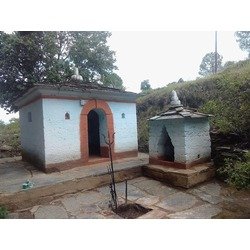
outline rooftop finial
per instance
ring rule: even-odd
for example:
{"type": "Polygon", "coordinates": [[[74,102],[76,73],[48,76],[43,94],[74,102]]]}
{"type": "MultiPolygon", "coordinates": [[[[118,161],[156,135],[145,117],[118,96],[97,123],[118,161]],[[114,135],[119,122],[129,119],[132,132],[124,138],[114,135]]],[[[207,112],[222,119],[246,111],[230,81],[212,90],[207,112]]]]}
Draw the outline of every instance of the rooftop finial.
{"type": "Polygon", "coordinates": [[[77,81],[83,81],[83,78],[80,74],[79,76],[79,71],[77,67],[76,68],[75,64],[73,64],[74,70],[74,75],[71,76],[71,79],[77,81]]]}
{"type": "Polygon", "coordinates": [[[174,89],[171,93],[171,97],[170,100],[171,98],[170,104],[173,108],[174,107],[182,106],[182,105],[179,99],[175,90],[174,89]]]}

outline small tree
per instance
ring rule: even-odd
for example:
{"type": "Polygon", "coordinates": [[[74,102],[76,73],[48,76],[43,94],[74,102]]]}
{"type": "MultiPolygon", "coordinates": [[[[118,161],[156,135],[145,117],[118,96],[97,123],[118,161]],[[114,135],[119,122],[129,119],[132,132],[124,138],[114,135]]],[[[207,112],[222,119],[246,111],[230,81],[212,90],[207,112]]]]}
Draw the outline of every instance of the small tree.
{"type": "MultiPolygon", "coordinates": [[[[215,52],[211,52],[209,53],[208,53],[204,56],[200,65],[200,69],[199,74],[203,76],[207,76],[212,74],[215,73],[215,52]]],[[[222,61],[223,57],[217,53],[217,70],[221,70],[222,68],[222,61]]]]}
{"type": "Polygon", "coordinates": [[[184,81],[181,77],[178,81],[178,83],[183,83],[184,81]]]}
{"type": "Polygon", "coordinates": [[[151,89],[151,85],[149,84],[149,80],[145,80],[141,82],[141,88],[140,86],[141,91],[146,91],[151,89]]]}
{"type": "Polygon", "coordinates": [[[236,40],[239,44],[240,49],[247,52],[248,54],[248,58],[250,58],[250,31],[237,31],[236,33],[235,31],[236,40]]]}

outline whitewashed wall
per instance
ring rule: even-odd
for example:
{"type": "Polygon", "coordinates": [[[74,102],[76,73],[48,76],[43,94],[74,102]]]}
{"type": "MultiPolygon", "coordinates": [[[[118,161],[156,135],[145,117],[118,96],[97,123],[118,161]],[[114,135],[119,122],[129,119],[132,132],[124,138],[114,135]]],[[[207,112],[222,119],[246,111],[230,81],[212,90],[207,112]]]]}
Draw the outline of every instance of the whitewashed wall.
{"type": "Polygon", "coordinates": [[[71,100],[49,99],[43,99],[44,126],[45,134],[45,150],[46,164],[50,164],[73,160],[81,159],[80,144],[80,115],[82,107],[77,100],[71,100]],[[65,113],[67,112],[71,115],[69,120],[65,120],[65,113]]]}
{"type": "Polygon", "coordinates": [[[200,118],[198,119],[191,119],[186,121],[185,124],[185,133],[186,155],[186,159],[187,163],[189,163],[199,159],[200,158],[209,158],[211,155],[211,144],[209,132],[209,125],[208,118],[200,118]]]}
{"type": "Polygon", "coordinates": [[[20,123],[21,133],[21,145],[24,152],[30,154],[30,156],[34,157],[43,163],[44,163],[45,159],[44,140],[43,118],[42,101],[43,100],[39,100],[23,107],[19,110],[20,123]],[[31,116],[32,120],[30,123],[28,120],[28,113],[31,112],[31,116]]]}
{"type": "MultiPolygon", "coordinates": [[[[38,156],[46,164],[50,164],[79,159],[81,158],[80,145],[80,114],[83,106],[80,105],[79,100],[49,99],[43,99],[24,107],[20,111],[21,137],[22,147],[28,152],[38,156]],[[28,123],[28,112],[32,112],[32,122],[28,123]],[[70,119],[65,119],[65,113],[70,113],[70,119]]],[[[138,150],[137,134],[136,103],[128,103],[108,102],[108,103],[113,114],[115,137],[115,152],[121,152],[134,150],[138,150]],[[122,118],[122,113],[125,113],[125,118],[122,118]]],[[[106,122],[106,118],[102,110],[96,110],[99,115],[100,123],[100,134],[104,133],[107,127],[106,122]]],[[[102,136],[100,136],[100,140],[101,146],[105,145],[102,136]]]]}
{"type": "Polygon", "coordinates": [[[161,155],[161,151],[158,146],[161,136],[163,126],[165,126],[174,147],[174,152],[175,162],[184,163],[185,163],[186,159],[185,145],[184,126],[183,119],[175,119],[173,120],[161,120],[149,121],[149,153],[150,157],[154,157],[156,158],[160,156],[161,155]]]}
{"type": "Polygon", "coordinates": [[[115,147],[115,152],[121,152],[134,150],[138,150],[137,128],[136,108],[136,104],[134,103],[126,103],[112,102],[108,102],[109,106],[110,107],[113,114],[114,123],[115,139],[116,140],[115,147]],[[126,118],[122,118],[122,113],[124,113],[126,118]]]}

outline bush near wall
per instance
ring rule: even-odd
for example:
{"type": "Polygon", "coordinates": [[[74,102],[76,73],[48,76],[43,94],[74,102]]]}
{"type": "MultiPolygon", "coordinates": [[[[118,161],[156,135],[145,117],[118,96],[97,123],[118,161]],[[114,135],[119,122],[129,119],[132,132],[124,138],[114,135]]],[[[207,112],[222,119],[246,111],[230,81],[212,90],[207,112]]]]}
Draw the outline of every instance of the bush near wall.
{"type": "Polygon", "coordinates": [[[5,219],[7,217],[8,213],[7,209],[3,206],[1,204],[0,206],[0,219],[5,219]]]}
{"type": "Polygon", "coordinates": [[[10,157],[11,156],[19,155],[21,150],[20,139],[20,132],[19,119],[13,118],[12,117],[9,124],[4,124],[4,123],[0,121],[0,151],[2,147],[3,148],[7,148],[6,147],[10,148],[9,152],[8,152],[10,157]]]}
{"type": "Polygon", "coordinates": [[[250,152],[248,152],[239,159],[225,158],[224,163],[224,164],[220,166],[217,170],[217,175],[226,182],[230,185],[235,187],[238,189],[249,189],[250,187],[250,152]]]}

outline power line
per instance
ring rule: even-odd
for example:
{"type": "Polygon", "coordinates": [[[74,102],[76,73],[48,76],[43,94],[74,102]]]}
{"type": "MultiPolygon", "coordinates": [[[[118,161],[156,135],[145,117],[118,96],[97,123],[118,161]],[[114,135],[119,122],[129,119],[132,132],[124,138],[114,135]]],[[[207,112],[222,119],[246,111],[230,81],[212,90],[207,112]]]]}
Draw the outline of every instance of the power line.
{"type": "Polygon", "coordinates": [[[215,31],[215,64],[214,73],[217,73],[217,66],[218,68],[217,63],[217,58],[218,60],[217,55],[217,31],[215,31]]]}

